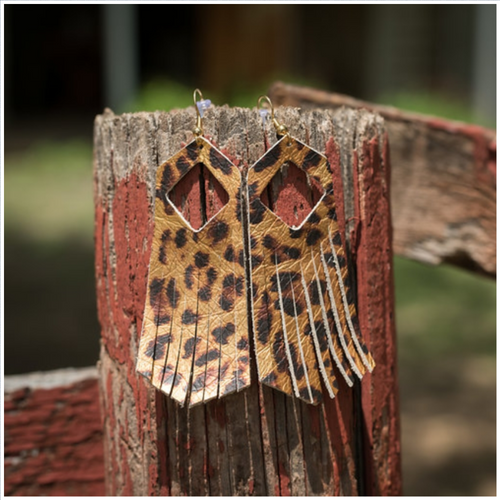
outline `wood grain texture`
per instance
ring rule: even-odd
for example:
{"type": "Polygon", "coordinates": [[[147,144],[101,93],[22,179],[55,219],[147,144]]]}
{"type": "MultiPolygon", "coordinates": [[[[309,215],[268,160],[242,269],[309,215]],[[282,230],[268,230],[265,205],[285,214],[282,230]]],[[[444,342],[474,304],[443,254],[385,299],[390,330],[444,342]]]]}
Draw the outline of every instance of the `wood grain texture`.
{"type": "Polygon", "coordinates": [[[316,108],[336,109],[344,106],[355,109],[365,109],[378,113],[384,118],[391,145],[391,201],[394,232],[393,250],[396,254],[429,264],[448,263],[492,277],[496,277],[496,135],[495,131],[469,124],[401,111],[395,108],[360,101],[347,96],[277,82],[271,86],[268,94],[276,105],[297,106],[307,109],[316,108]]]}
{"type": "Polygon", "coordinates": [[[102,439],[102,425],[99,407],[99,396],[96,370],[86,369],[69,369],[5,377],[4,408],[5,455],[4,466],[4,492],[9,496],[102,496],[104,492],[104,461],[102,439]]]}
{"type": "MultiPolygon", "coordinates": [[[[107,493],[114,495],[304,495],[399,494],[401,490],[395,346],[393,312],[387,142],[382,119],[372,114],[354,110],[301,112],[293,109],[279,109],[278,118],[289,126],[294,137],[325,153],[333,169],[332,179],[337,200],[337,210],[341,234],[347,229],[348,266],[358,275],[357,298],[360,327],[377,364],[372,374],[351,390],[341,379],[338,397],[314,407],[258,384],[254,364],[249,389],[190,409],[182,408],[150,387],[134,370],[147,286],[147,266],[151,249],[155,175],[157,167],[192,139],[195,112],[190,110],[114,116],[109,110],[95,120],[95,144],[96,274],[99,316],[102,329],[100,384],[103,407],[107,493]],[[370,229],[371,221],[376,221],[376,228],[370,229]]],[[[205,132],[243,173],[277,140],[270,128],[264,132],[257,110],[210,108],[204,121],[205,132]]]]}

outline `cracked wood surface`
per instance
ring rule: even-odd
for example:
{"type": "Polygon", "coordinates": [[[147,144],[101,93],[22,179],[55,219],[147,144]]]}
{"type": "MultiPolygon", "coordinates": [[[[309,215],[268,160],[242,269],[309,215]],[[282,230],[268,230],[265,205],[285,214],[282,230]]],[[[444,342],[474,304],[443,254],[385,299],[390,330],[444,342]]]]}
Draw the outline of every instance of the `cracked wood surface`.
{"type": "Polygon", "coordinates": [[[275,105],[298,106],[306,109],[323,108],[337,109],[343,106],[355,109],[366,109],[378,113],[384,118],[391,146],[391,206],[394,231],[393,249],[396,254],[429,264],[449,263],[494,278],[496,277],[496,132],[478,126],[402,111],[395,108],[368,103],[343,95],[276,82],[271,87],[268,93],[275,105]]]}
{"type": "Polygon", "coordinates": [[[66,369],[4,377],[4,430],[5,434],[4,487],[6,496],[100,496],[104,494],[104,464],[102,440],[102,424],[99,409],[99,395],[96,368],[66,369]]]}
{"type": "MultiPolygon", "coordinates": [[[[339,223],[346,236],[349,264],[357,276],[357,302],[361,330],[378,366],[351,390],[342,380],[338,396],[315,407],[256,383],[255,365],[250,388],[188,410],[153,389],[144,378],[134,372],[146,294],[147,272],[151,245],[155,173],[158,166],[191,140],[195,116],[194,109],[179,111],[114,115],[109,109],[95,120],[95,165],[94,170],[96,274],[99,319],[103,333],[99,367],[103,418],[107,494],[116,495],[312,495],[401,494],[398,396],[397,392],[389,189],[388,143],[382,119],[368,112],[351,110],[302,112],[295,109],[279,109],[276,116],[289,127],[293,136],[326,154],[333,169],[332,179],[337,198],[339,223]]],[[[224,107],[209,109],[204,120],[205,134],[244,172],[277,140],[271,129],[264,133],[258,111],[224,107]]],[[[186,197],[196,204],[196,197],[186,197]]]]}

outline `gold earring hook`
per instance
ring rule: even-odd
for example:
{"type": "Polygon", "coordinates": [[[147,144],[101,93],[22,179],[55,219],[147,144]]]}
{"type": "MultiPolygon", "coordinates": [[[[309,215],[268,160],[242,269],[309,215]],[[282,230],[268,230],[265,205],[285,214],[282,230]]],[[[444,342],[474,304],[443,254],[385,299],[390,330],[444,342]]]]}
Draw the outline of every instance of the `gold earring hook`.
{"type": "Polygon", "coordinates": [[[195,108],[197,115],[196,125],[194,129],[193,130],[193,134],[198,138],[203,135],[202,118],[198,105],[197,96],[198,93],[201,101],[205,100],[204,99],[202,93],[199,89],[195,89],[193,95],[193,97],[195,108]]]}
{"type": "Polygon", "coordinates": [[[287,127],[279,122],[275,116],[274,107],[270,98],[265,95],[261,95],[258,100],[258,107],[261,108],[266,109],[266,107],[262,106],[262,101],[265,101],[267,105],[268,110],[270,107],[271,118],[277,134],[280,136],[288,136],[288,141],[290,144],[290,135],[287,127]]]}

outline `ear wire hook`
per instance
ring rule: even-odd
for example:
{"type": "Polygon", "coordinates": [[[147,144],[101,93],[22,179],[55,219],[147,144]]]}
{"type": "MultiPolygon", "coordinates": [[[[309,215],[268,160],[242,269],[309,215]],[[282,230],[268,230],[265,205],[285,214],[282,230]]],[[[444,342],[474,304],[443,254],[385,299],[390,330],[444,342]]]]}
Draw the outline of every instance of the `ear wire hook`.
{"type": "Polygon", "coordinates": [[[290,145],[291,143],[291,137],[288,128],[284,125],[279,122],[275,116],[274,106],[273,106],[272,102],[268,96],[264,95],[259,97],[258,102],[259,111],[266,110],[268,114],[270,109],[271,119],[275,129],[278,136],[286,136],[288,139],[287,144],[290,145]],[[263,101],[268,105],[266,107],[262,105],[263,101]]]}
{"type": "Polygon", "coordinates": [[[197,140],[204,134],[202,123],[203,114],[206,109],[211,105],[211,101],[207,99],[207,100],[204,99],[202,93],[199,89],[195,89],[193,94],[193,98],[195,106],[197,116],[196,120],[196,124],[193,130],[193,134],[195,135],[197,140]],[[199,95],[199,100],[197,100],[197,95],[199,95]]]}

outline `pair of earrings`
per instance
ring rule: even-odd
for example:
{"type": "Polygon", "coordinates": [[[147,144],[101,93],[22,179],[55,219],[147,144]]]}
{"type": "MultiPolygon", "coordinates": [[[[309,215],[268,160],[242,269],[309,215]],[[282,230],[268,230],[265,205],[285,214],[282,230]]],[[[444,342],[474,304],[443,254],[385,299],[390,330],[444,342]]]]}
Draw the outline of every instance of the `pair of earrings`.
{"type": "Polygon", "coordinates": [[[330,166],[325,156],[291,136],[287,128],[276,119],[271,101],[263,95],[259,100],[259,108],[265,100],[268,106],[260,110],[261,116],[271,118],[279,139],[249,170],[244,180],[236,166],[203,135],[202,114],[210,104],[197,89],[194,94],[197,118],[193,141],[159,167],[157,173],[153,239],[149,269],[147,296],[136,370],[157,388],[180,404],[192,406],[242,390],[251,384],[251,362],[255,361],[259,382],[313,404],[320,403],[325,390],[332,399],[338,391],[337,375],[343,377],[350,387],[354,379],[373,369],[374,362],[361,337],[345,254],[338,228],[330,166]],[[313,209],[298,227],[288,224],[263,203],[261,197],[277,172],[286,164],[292,164],[302,170],[321,195],[313,209]],[[198,229],[192,228],[171,198],[174,188],[184,176],[202,163],[227,194],[227,203],[198,229]]]}

